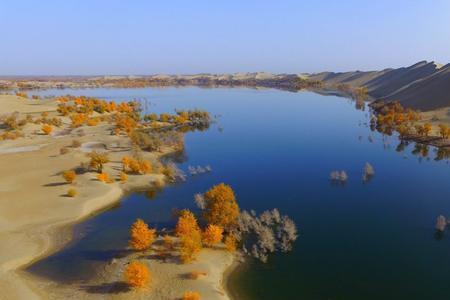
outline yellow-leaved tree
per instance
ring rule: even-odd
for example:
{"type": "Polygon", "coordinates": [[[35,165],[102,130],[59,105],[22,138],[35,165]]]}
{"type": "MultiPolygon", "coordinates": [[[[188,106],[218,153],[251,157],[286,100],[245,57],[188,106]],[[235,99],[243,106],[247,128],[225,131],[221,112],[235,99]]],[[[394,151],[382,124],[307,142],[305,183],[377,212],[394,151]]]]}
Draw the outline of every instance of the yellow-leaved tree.
{"type": "Polygon", "coordinates": [[[151,278],[149,269],[148,268],[145,264],[134,261],[129,264],[126,269],[124,274],[125,280],[129,286],[136,288],[141,288],[149,284],[151,278]]]}
{"type": "Polygon", "coordinates": [[[210,226],[209,224],[205,230],[204,230],[202,238],[203,238],[203,244],[207,246],[208,247],[212,247],[212,246],[221,242],[223,237],[223,228],[219,226],[210,224],[210,226]]]}
{"type": "Polygon", "coordinates": [[[237,240],[235,236],[231,233],[225,237],[224,242],[226,248],[229,252],[233,252],[236,251],[237,247],[237,240]]]}
{"type": "Polygon", "coordinates": [[[107,153],[103,153],[94,151],[88,154],[88,156],[90,159],[89,166],[97,170],[98,173],[101,173],[103,169],[103,165],[109,162],[109,158],[107,153]]]}
{"type": "Polygon", "coordinates": [[[149,248],[153,242],[155,238],[155,234],[156,230],[154,229],[150,229],[146,223],[141,219],[137,219],[133,224],[130,230],[130,239],[129,244],[133,249],[141,251],[149,248]]]}
{"type": "Polygon", "coordinates": [[[184,293],[183,296],[182,300],[200,300],[201,298],[200,299],[200,294],[198,292],[192,291],[188,291],[184,293]]]}
{"type": "Polygon", "coordinates": [[[76,174],[75,171],[71,170],[70,170],[63,172],[62,177],[63,175],[63,177],[66,181],[68,183],[72,183],[74,182],[76,178],[76,174]]]}
{"type": "Polygon", "coordinates": [[[233,189],[230,186],[223,183],[221,183],[215,186],[214,186],[205,193],[204,196],[206,204],[204,213],[204,217],[209,224],[217,225],[220,226],[226,230],[231,228],[232,226],[236,224],[240,212],[235,196],[233,189]]]}
{"type": "Polygon", "coordinates": [[[200,251],[202,247],[202,242],[201,231],[199,227],[196,219],[192,212],[188,210],[181,210],[178,221],[175,230],[176,235],[180,238],[180,256],[181,260],[185,263],[189,262],[195,259],[197,255],[200,251]]]}

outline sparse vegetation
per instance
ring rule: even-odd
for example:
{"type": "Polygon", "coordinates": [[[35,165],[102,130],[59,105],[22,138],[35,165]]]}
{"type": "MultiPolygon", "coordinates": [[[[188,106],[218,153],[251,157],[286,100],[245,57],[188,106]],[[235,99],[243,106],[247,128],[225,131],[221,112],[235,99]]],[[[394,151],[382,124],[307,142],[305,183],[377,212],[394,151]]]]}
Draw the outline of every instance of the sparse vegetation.
{"type": "Polygon", "coordinates": [[[150,272],[148,268],[145,264],[135,261],[132,261],[126,268],[124,276],[126,281],[128,285],[134,288],[142,288],[146,286],[150,283],[151,275],[150,277],[150,272]]]}
{"type": "Polygon", "coordinates": [[[200,294],[197,292],[192,291],[188,291],[184,293],[183,296],[182,300],[200,300],[201,298],[200,299],[200,294]]]}
{"type": "Polygon", "coordinates": [[[125,183],[128,179],[128,175],[124,172],[120,172],[119,178],[120,182],[125,183]]]}
{"type": "Polygon", "coordinates": [[[60,148],[60,154],[62,155],[66,154],[70,152],[69,148],[65,147],[61,147],[63,148],[60,148]]]}
{"type": "Polygon", "coordinates": [[[94,151],[90,153],[89,152],[88,156],[90,159],[90,160],[89,164],[91,168],[96,169],[98,173],[101,173],[103,169],[103,165],[109,162],[109,158],[107,153],[103,153],[94,151]]]}
{"type": "Polygon", "coordinates": [[[74,189],[72,188],[68,190],[67,195],[69,197],[75,197],[77,195],[77,191],[74,189]]]}
{"type": "Polygon", "coordinates": [[[74,182],[76,178],[76,174],[75,171],[71,170],[63,172],[63,175],[62,175],[65,181],[70,184],[74,182]]]}
{"type": "Polygon", "coordinates": [[[45,125],[42,125],[41,129],[44,134],[46,135],[50,135],[53,130],[53,127],[47,124],[43,124],[45,125]]]}
{"type": "Polygon", "coordinates": [[[74,148],[79,148],[81,146],[81,142],[78,140],[72,140],[71,147],[74,148]]]}
{"type": "Polygon", "coordinates": [[[108,173],[102,172],[100,173],[98,173],[96,177],[98,180],[104,183],[112,183],[113,181],[110,177],[108,173]]]}
{"type": "Polygon", "coordinates": [[[135,250],[141,251],[149,248],[154,241],[155,237],[156,230],[150,229],[146,223],[141,219],[137,219],[130,229],[130,238],[129,245],[135,250]]]}

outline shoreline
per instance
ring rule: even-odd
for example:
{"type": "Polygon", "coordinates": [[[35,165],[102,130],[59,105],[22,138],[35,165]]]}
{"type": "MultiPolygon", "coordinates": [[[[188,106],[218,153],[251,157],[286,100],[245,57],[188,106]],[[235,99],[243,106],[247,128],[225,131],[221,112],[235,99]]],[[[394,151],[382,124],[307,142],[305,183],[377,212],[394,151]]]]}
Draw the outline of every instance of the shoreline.
{"type": "MultiPolygon", "coordinates": [[[[55,286],[61,287],[63,291],[67,289],[73,291],[74,295],[79,294],[73,290],[72,285],[53,281],[44,277],[29,272],[27,268],[33,264],[54,254],[62,250],[72,242],[74,241],[73,232],[73,227],[108,210],[115,205],[120,202],[128,195],[142,188],[137,186],[132,189],[122,191],[121,195],[117,197],[109,197],[108,203],[104,206],[100,207],[96,210],[86,210],[86,214],[75,220],[70,220],[63,224],[48,224],[46,231],[48,244],[39,255],[35,256],[28,263],[20,265],[11,271],[29,290],[28,292],[32,293],[35,298],[28,298],[30,295],[23,299],[47,299],[49,295],[48,291],[55,286]]],[[[229,254],[223,249],[215,250],[204,249],[200,258],[196,262],[181,266],[191,270],[196,263],[204,264],[208,260],[213,264],[217,264],[217,259],[204,259],[208,251],[220,252],[218,256],[222,257],[224,253],[232,257],[231,261],[228,265],[225,262],[225,268],[220,272],[215,273],[214,277],[218,276],[219,281],[208,283],[213,287],[216,285],[221,287],[224,293],[223,298],[214,298],[210,297],[206,299],[238,300],[233,295],[229,287],[229,278],[236,270],[240,265],[234,254],[229,254]]],[[[126,299],[138,299],[137,293],[133,295],[128,295],[126,299]]],[[[63,295],[59,292],[53,293],[51,298],[63,295]]],[[[125,265],[129,257],[121,259],[124,261],[121,265],[125,265]]],[[[105,275],[96,274],[94,277],[104,277],[105,275]]],[[[115,277],[111,273],[106,277],[115,277]]],[[[135,253],[130,256],[140,255],[135,253]]],[[[91,298],[97,299],[95,296],[91,298]]],[[[17,283],[17,281],[12,282],[17,283]]]]}
{"type": "MultiPolygon", "coordinates": [[[[161,174],[131,175],[126,183],[116,182],[109,184],[98,181],[92,172],[78,174],[75,184],[65,183],[61,176],[62,171],[74,169],[87,160],[83,147],[75,148],[68,146],[75,139],[87,145],[94,141],[104,145],[110,156],[110,161],[105,167],[105,171],[116,177],[121,169],[121,158],[132,152],[128,138],[111,134],[110,125],[84,126],[80,128],[65,132],[70,120],[66,117],[61,117],[64,126],[56,129],[53,135],[40,135],[40,125],[31,123],[26,125],[23,130],[24,137],[16,140],[3,140],[0,146],[0,157],[2,161],[2,174],[0,174],[0,289],[5,299],[69,299],[63,294],[57,294],[66,288],[70,289],[69,294],[77,290],[72,286],[58,286],[58,283],[27,272],[26,268],[34,263],[59,251],[74,240],[73,231],[74,226],[108,209],[118,203],[128,194],[136,190],[166,187],[165,176],[161,174]],[[68,188],[76,188],[78,194],[73,198],[67,197],[68,188]],[[69,153],[60,153],[61,148],[68,148],[69,153]],[[21,174],[19,179],[15,174],[21,174]],[[78,134],[83,130],[83,135],[78,134]]],[[[0,113],[9,113],[16,111],[21,114],[29,114],[38,118],[44,111],[51,117],[56,116],[56,101],[31,100],[9,95],[0,95],[2,106],[0,113]]],[[[223,268],[227,261],[233,262],[231,258],[225,251],[213,251],[205,250],[204,261],[197,262],[211,269],[211,276],[216,279],[202,282],[202,286],[212,293],[222,283],[222,268],[213,268],[214,261],[223,260],[223,268]]],[[[158,152],[141,152],[144,159],[151,161],[158,161],[168,154],[176,152],[177,148],[164,147],[158,152]]],[[[169,263],[160,275],[163,277],[175,267],[169,263]]],[[[187,290],[193,289],[188,281],[180,284],[187,290]]],[[[228,300],[228,296],[224,295],[213,299],[228,300]]],[[[90,294],[88,298],[97,299],[98,295],[90,294]]],[[[135,298],[132,294],[128,294],[126,299],[135,298]]]]}
{"type": "Polygon", "coordinates": [[[239,268],[242,268],[244,263],[245,264],[248,262],[239,262],[235,259],[233,262],[223,274],[223,287],[230,300],[243,300],[242,297],[238,298],[236,294],[232,292],[230,277],[236,272],[239,272],[239,268]]]}

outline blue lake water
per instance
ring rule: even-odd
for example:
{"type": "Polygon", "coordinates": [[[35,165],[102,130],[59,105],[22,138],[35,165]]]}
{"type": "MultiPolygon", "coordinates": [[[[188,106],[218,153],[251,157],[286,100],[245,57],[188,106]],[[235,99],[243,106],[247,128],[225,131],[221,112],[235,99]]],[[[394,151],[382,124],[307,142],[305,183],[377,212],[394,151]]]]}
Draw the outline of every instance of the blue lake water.
{"type": "Polygon", "coordinates": [[[368,122],[368,111],[355,110],[355,104],[348,99],[305,92],[296,93],[269,89],[258,90],[254,89],[148,88],[143,89],[93,89],[40,91],[41,95],[56,95],[61,94],[84,95],[117,100],[141,99],[147,110],[155,112],[173,112],[174,108],[185,109],[200,108],[219,116],[216,123],[206,132],[187,132],[185,152],[179,163],[181,169],[186,170],[189,165],[211,165],[213,172],[206,174],[188,177],[187,181],[170,186],[152,198],[142,193],[131,194],[114,207],[76,226],[74,230],[76,239],[62,251],[32,266],[30,272],[65,282],[88,280],[91,270],[122,253],[127,244],[129,227],[138,216],[157,229],[174,225],[171,213],[173,207],[195,209],[193,195],[221,182],[229,183],[235,190],[240,207],[261,212],[275,207],[295,220],[301,234],[291,253],[271,256],[267,264],[254,262],[241,268],[231,276],[230,286],[237,299],[302,299],[311,300],[450,299],[450,235],[437,238],[434,229],[435,218],[440,214],[450,214],[450,167],[446,161],[434,161],[435,151],[430,148],[429,157],[420,158],[412,153],[414,144],[407,146],[402,153],[395,150],[399,140],[370,131],[364,123],[368,122]],[[329,173],[334,170],[345,170],[350,178],[345,185],[330,185],[329,173]],[[368,183],[362,183],[362,171],[366,162],[370,162],[375,170],[375,177],[368,183]]]}

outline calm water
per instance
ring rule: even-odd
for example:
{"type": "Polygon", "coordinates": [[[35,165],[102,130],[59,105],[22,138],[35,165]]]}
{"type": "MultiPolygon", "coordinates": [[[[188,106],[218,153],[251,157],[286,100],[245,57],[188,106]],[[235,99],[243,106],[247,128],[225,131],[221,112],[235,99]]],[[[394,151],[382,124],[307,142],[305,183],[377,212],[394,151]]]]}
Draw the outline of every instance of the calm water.
{"type": "Polygon", "coordinates": [[[450,214],[450,167],[445,161],[433,161],[434,153],[430,148],[430,159],[420,159],[412,154],[413,144],[400,153],[395,150],[398,143],[393,137],[383,141],[381,135],[370,131],[363,123],[367,121],[367,112],[356,110],[353,103],[345,99],[306,92],[295,93],[273,90],[229,89],[169,88],[165,89],[109,89],[46,91],[41,94],[69,94],[89,95],[109,99],[144,99],[149,110],[159,112],[172,112],[174,108],[201,108],[221,117],[207,132],[187,133],[185,155],[181,158],[180,167],[185,170],[190,165],[212,165],[213,173],[187,177],[187,181],[169,187],[152,198],[136,193],[125,198],[119,205],[75,227],[76,240],[61,252],[31,267],[32,272],[55,279],[71,282],[88,279],[92,270],[116,256],[122,255],[128,239],[128,228],[138,216],[154,226],[161,228],[173,225],[171,208],[194,208],[193,195],[221,182],[229,183],[236,192],[240,206],[244,209],[254,209],[258,212],[275,207],[295,220],[301,233],[293,252],[288,254],[272,256],[267,264],[253,263],[234,273],[231,279],[232,291],[241,299],[372,300],[389,299],[450,299],[450,235],[437,240],[434,230],[434,221],[438,214],[450,214]],[[345,169],[350,177],[345,186],[331,185],[328,179],[329,172],[336,169],[345,169]],[[373,165],[377,175],[368,183],[362,184],[362,170],[366,161],[373,165]]]}

